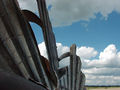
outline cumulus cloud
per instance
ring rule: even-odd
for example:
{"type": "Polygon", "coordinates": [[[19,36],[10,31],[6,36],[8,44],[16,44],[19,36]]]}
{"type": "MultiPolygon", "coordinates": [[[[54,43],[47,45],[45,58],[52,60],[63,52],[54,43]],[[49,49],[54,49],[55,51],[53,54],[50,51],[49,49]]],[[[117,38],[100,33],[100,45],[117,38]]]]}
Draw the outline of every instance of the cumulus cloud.
{"type": "Polygon", "coordinates": [[[86,75],[88,79],[91,78],[88,76],[92,76],[93,77],[93,81],[91,80],[88,80],[87,84],[91,84],[91,82],[94,86],[95,84],[98,85],[96,84],[101,85],[120,85],[120,80],[119,82],[120,76],[120,69],[119,71],[120,65],[120,59],[119,54],[120,56],[120,51],[117,51],[116,46],[113,44],[108,45],[101,53],[100,51],[100,54],[98,59],[89,60],[91,59],[87,60],[84,60],[83,70],[86,75]],[[96,83],[93,84],[94,80],[96,83]],[[87,66],[84,66],[85,65],[87,66]]]}
{"type": "MultiPolygon", "coordinates": [[[[46,0],[47,4],[47,6],[51,6],[51,7],[49,11],[50,17],[53,25],[57,27],[57,26],[61,26],[70,25],[73,23],[81,20],[88,21],[91,19],[95,19],[96,18],[96,14],[99,13],[106,19],[108,18],[109,14],[110,14],[114,11],[118,12],[119,14],[120,12],[120,0],[46,0]]],[[[34,12],[37,11],[37,7],[36,2],[35,0],[18,0],[20,4],[21,8],[24,8],[34,11],[34,12]]]]}
{"type": "Polygon", "coordinates": [[[77,53],[76,51],[77,55],[78,55],[82,58],[84,59],[88,59],[92,57],[94,57],[99,53],[93,48],[91,47],[87,47],[83,46],[81,47],[77,47],[77,53]]]}
{"type": "MultiPolygon", "coordinates": [[[[119,52],[114,44],[111,44],[107,46],[104,50],[99,53],[99,57],[97,59],[98,52],[92,47],[80,46],[82,47],[77,47],[77,52],[76,52],[79,57],[80,55],[82,62],[82,69],[86,76],[86,84],[89,85],[120,85],[120,68],[119,70],[120,66],[120,50],[119,52]]],[[[69,51],[69,47],[67,46],[62,45],[61,43],[57,43],[56,45],[57,45],[58,54],[59,56],[63,54],[64,53],[69,51]]],[[[46,57],[47,57],[47,54],[44,42],[43,42],[38,45],[38,46],[42,55],[46,57]]],[[[63,60],[60,63],[60,67],[62,67],[68,65],[69,65],[69,58],[67,58],[63,60]]]]}
{"type": "Polygon", "coordinates": [[[95,67],[99,67],[97,68],[106,67],[120,67],[120,59],[119,55],[120,57],[120,52],[118,52],[115,46],[116,45],[110,44],[112,45],[109,45],[105,48],[103,52],[100,52],[99,58],[98,59],[90,60],[85,60],[83,61],[87,63],[87,66],[84,67],[88,68],[92,67],[90,68],[95,67]]]}

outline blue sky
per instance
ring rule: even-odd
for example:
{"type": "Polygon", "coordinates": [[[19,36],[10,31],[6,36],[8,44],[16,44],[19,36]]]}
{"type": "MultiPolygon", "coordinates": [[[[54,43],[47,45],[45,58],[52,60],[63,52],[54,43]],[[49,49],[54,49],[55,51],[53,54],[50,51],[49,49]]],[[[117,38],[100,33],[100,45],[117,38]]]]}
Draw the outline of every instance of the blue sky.
{"type": "MultiPolygon", "coordinates": [[[[68,51],[70,47],[74,42],[77,46],[77,55],[81,57],[82,65],[82,69],[85,74],[86,78],[86,84],[89,85],[120,85],[120,38],[119,40],[120,34],[120,0],[46,0],[49,12],[49,14],[53,28],[53,31],[55,35],[58,54],[59,56],[64,53],[68,51]]],[[[41,28],[37,25],[33,23],[31,23],[38,45],[40,52],[43,56],[47,57],[47,55],[44,42],[41,28]]],[[[27,9],[32,11],[38,15],[37,6],[35,0],[18,0],[21,8],[23,9],[27,9]]],[[[69,60],[68,58],[60,62],[60,66],[64,66],[69,64],[69,60]]]]}
{"type": "MultiPolygon", "coordinates": [[[[120,49],[120,38],[119,40],[120,34],[120,14],[116,12],[112,12],[107,19],[108,20],[102,19],[102,18],[101,14],[97,14],[96,17],[96,19],[92,19],[89,21],[80,21],[76,22],[71,25],[67,26],[55,27],[53,27],[53,31],[55,35],[56,39],[56,42],[59,42],[63,44],[64,45],[70,46],[71,45],[74,43],[78,46],[88,46],[93,47],[97,50],[100,51],[104,49],[107,45],[111,44],[115,44],[118,49],[120,49]]],[[[42,33],[38,25],[32,24],[32,27],[36,36],[36,37],[38,44],[42,42],[43,42],[43,37],[42,35],[41,37],[42,33]]]]}

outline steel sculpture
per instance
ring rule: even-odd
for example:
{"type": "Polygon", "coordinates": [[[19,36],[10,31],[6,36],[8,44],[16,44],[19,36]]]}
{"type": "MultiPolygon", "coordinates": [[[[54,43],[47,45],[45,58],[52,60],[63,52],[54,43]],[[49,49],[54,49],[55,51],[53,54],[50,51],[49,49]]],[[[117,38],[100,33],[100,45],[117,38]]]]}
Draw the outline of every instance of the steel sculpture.
{"type": "Polygon", "coordinates": [[[25,88],[30,88],[30,90],[34,90],[32,89],[39,90],[69,90],[83,90],[85,86],[85,75],[82,73],[81,68],[81,62],[80,57],[76,55],[76,46],[74,43],[70,48],[70,52],[65,53],[59,57],[58,56],[56,42],[54,34],[52,30],[52,26],[50,21],[48,12],[46,6],[45,0],[36,0],[38,6],[39,14],[40,18],[32,12],[28,10],[21,10],[17,1],[18,0],[0,0],[0,86],[0,90],[4,90],[2,89],[1,88],[5,88],[8,86],[10,90],[17,87],[22,89],[19,90],[25,90],[25,88]],[[39,50],[37,44],[34,34],[30,25],[29,22],[33,22],[39,25],[42,29],[44,39],[45,43],[47,49],[48,59],[41,55],[39,50]],[[66,57],[70,57],[70,65],[62,68],[59,68],[59,62],[66,57]],[[23,84],[23,87],[21,87],[21,84],[23,84]],[[11,87],[15,85],[17,86],[15,87],[11,87]],[[17,85],[15,84],[18,83],[17,85]]]}

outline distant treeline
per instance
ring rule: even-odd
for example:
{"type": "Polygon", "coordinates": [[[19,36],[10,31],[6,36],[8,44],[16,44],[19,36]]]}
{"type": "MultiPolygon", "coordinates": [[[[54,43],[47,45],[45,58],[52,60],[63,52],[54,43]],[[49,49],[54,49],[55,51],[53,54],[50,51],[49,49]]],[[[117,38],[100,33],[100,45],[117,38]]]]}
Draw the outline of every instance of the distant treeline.
{"type": "Polygon", "coordinates": [[[87,87],[120,87],[120,85],[84,85],[87,87]]]}

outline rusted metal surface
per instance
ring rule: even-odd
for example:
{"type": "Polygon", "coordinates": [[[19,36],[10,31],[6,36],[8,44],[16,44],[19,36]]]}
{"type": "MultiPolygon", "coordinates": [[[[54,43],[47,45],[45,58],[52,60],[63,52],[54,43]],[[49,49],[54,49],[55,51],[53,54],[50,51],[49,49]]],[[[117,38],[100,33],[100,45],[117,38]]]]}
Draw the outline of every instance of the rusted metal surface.
{"type": "Polygon", "coordinates": [[[22,12],[28,21],[33,22],[37,24],[42,27],[43,27],[43,24],[41,20],[37,15],[30,11],[26,10],[22,10],[22,12]]]}
{"type": "MultiPolygon", "coordinates": [[[[35,83],[39,85],[40,82],[40,88],[44,88],[44,84],[50,90],[83,90],[85,83],[85,75],[82,73],[81,68],[81,62],[80,57],[76,55],[76,46],[74,43],[70,48],[70,52],[66,52],[62,55],[59,58],[58,56],[55,37],[53,32],[52,30],[52,26],[50,21],[48,12],[46,6],[45,0],[35,0],[37,1],[40,18],[32,12],[27,10],[21,10],[18,5],[17,0],[0,0],[0,70],[3,70],[11,73],[16,74],[35,83]],[[45,44],[47,49],[48,59],[47,59],[43,56],[41,56],[34,34],[30,25],[29,22],[33,22],[37,24],[42,28],[45,44]],[[62,68],[59,67],[59,62],[66,57],[70,57],[70,65],[62,68]]],[[[16,77],[12,79],[16,79],[18,77],[16,77]]],[[[48,90],[46,89],[40,89],[43,90],[48,90]]]]}
{"type": "Polygon", "coordinates": [[[59,79],[65,75],[68,67],[66,66],[67,67],[60,68],[58,71],[58,77],[59,79]]]}

